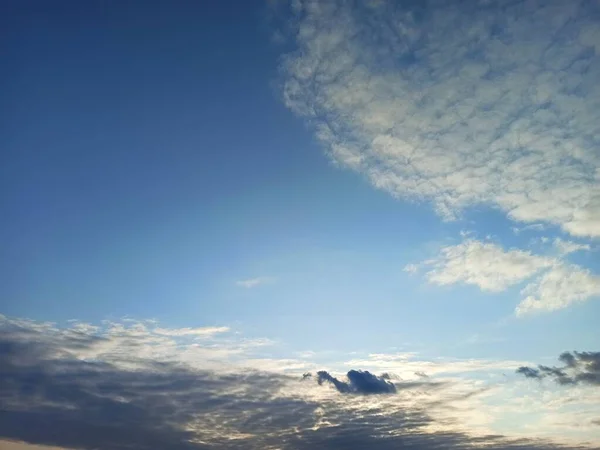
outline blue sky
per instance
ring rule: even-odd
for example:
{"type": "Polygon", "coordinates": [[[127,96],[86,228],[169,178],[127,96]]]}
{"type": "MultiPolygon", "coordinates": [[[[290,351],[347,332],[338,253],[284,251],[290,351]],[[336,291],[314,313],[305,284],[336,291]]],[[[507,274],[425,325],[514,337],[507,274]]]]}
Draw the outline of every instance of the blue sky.
{"type": "MultiPolygon", "coordinates": [[[[597,384],[575,383],[573,388],[527,379],[513,372],[519,365],[556,365],[561,352],[599,350],[600,284],[600,117],[598,4],[562,1],[536,2],[290,2],[8,2],[2,6],[2,99],[1,204],[0,313],[9,339],[22,339],[23,330],[39,333],[64,350],[73,331],[112,342],[109,350],[68,354],[77,361],[100,360],[126,372],[119,356],[131,351],[128,341],[143,335],[147,361],[162,360],[175,348],[185,364],[203,369],[212,363],[292,377],[321,368],[343,375],[349,369],[393,372],[408,381],[421,371],[453,384],[444,401],[473,390],[491,391],[464,408],[459,418],[431,410],[432,418],[459,421],[468,433],[486,432],[514,437],[556,439],[569,435],[569,444],[600,440],[597,409],[588,404],[598,396],[597,384]],[[529,422],[509,419],[529,394],[529,422]],[[474,413],[484,406],[492,417],[483,425],[474,413]],[[576,413],[567,406],[582,399],[576,413]]],[[[5,435],[12,439],[64,447],[93,444],[5,435]]],[[[325,402],[319,385],[312,402],[325,402]]]]}

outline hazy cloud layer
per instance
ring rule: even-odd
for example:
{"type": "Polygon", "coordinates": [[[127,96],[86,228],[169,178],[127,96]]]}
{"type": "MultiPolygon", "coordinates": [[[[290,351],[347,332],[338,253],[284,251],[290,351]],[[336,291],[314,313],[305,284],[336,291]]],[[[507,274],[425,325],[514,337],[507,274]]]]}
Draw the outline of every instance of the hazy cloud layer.
{"type": "Polygon", "coordinates": [[[600,7],[599,2],[550,0],[457,2],[453,1],[402,2],[305,1],[292,1],[296,27],[294,37],[297,50],[287,55],[282,64],[284,104],[308,121],[332,158],[338,163],[366,175],[375,186],[403,198],[429,201],[444,218],[453,219],[466,207],[482,203],[499,209],[518,222],[551,222],[573,236],[600,236],[600,85],[599,33],[600,7]]]}
{"type": "MultiPolygon", "coordinates": [[[[179,360],[153,357],[152,348],[156,346],[142,329],[128,332],[126,326],[119,332],[95,334],[93,326],[78,323],[62,330],[50,324],[2,318],[0,328],[0,437],[66,448],[91,449],[104,448],[117,449],[195,449],[212,448],[243,449],[352,448],[463,449],[477,447],[493,449],[549,449],[558,447],[544,441],[523,439],[515,440],[484,434],[477,437],[458,432],[459,424],[450,418],[437,423],[429,412],[455,412],[455,407],[481,394],[482,390],[452,391],[447,384],[422,382],[415,388],[406,385],[396,395],[372,396],[341,395],[337,392],[281,374],[237,368],[207,370],[202,367],[203,358],[195,356],[195,365],[183,351],[179,360]],[[98,345],[106,346],[112,342],[112,352],[98,353],[98,345]],[[135,360],[125,364],[124,354],[135,360]],[[143,337],[130,343],[135,335],[143,337]]],[[[350,370],[347,385],[364,392],[379,389],[391,382],[364,372],[350,370]]],[[[211,348],[211,341],[203,339],[200,345],[211,348]]],[[[168,335],[181,337],[175,332],[168,335]]]]}

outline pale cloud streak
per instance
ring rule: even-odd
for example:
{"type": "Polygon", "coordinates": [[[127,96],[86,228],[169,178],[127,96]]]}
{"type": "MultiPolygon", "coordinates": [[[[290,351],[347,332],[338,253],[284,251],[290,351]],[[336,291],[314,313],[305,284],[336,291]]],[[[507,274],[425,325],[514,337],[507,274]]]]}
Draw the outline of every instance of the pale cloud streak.
{"type": "Polygon", "coordinates": [[[236,281],[236,285],[244,288],[249,289],[273,282],[275,280],[271,277],[267,277],[263,276],[264,277],[258,277],[240,280],[236,281]]]}
{"type": "Polygon", "coordinates": [[[570,254],[575,252],[582,251],[587,251],[591,250],[591,246],[588,244],[583,244],[563,239],[556,237],[553,242],[553,245],[557,252],[562,256],[570,254]]]}
{"type": "Polygon", "coordinates": [[[544,222],[554,224],[573,236],[600,236],[600,154],[596,150],[600,142],[600,61],[597,55],[597,5],[592,2],[537,1],[511,3],[501,7],[499,2],[482,2],[478,5],[455,2],[436,2],[429,8],[399,6],[394,2],[297,2],[297,52],[289,54],[282,65],[284,104],[313,125],[317,137],[336,163],[364,174],[375,186],[403,199],[430,201],[441,216],[452,220],[469,206],[484,204],[501,210],[514,221],[529,223],[544,222]]]}
{"type": "Polygon", "coordinates": [[[220,327],[183,328],[176,329],[155,328],[151,331],[159,335],[168,336],[187,336],[206,337],[210,337],[222,333],[226,333],[230,331],[230,327],[225,327],[220,327]]]}

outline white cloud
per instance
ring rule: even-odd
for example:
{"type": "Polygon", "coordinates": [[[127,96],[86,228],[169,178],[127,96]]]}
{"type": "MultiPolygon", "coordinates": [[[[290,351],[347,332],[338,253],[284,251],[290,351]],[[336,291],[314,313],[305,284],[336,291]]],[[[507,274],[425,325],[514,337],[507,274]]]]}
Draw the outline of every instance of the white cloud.
{"type": "Polygon", "coordinates": [[[592,274],[589,270],[570,264],[557,264],[526,287],[521,293],[526,296],[516,308],[517,317],[536,312],[552,311],[565,308],[574,303],[585,301],[596,296],[600,296],[600,277],[592,274]]]}
{"type": "MultiPolygon", "coordinates": [[[[410,272],[415,272],[420,268],[426,268],[426,276],[429,282],[440,285],[445,285],[461,283],[475,285],[484,291],[497,292],[541,274],[527,285],[520,293],[525,296],[514,312],[520,317],[532,312],[547,312],[565,308],[575,303],[586,301],[600,294],[600,276],[594,274],[590,271],[574,264],[567,264],[561,259],[535,255],[528,251],[514,249],[506,250],[496,244],[469,239],[457,245],[442,248],[438,257],[426,261],[418,265],[410,265],[410,272]]],[[[589,248],[587,246],[555,239],[554,244],[559,248],[561,257],[573,251],[589,248]]]]}
{"type": "Polygon", "coordinates": [[[230,331],[230,327],[202,327],[200,328],[184,328],[174,329],[156,328],[151,331],[157,334],[167,336],[188,336],[209,337],[221,333],[225,333],[230,331]]]}
{"type": "Polygon", "coordinates": [[[514,249],[506,251],[496,244],[472,239],[468,239],[457,245],[444,247],[440,250],[440,257],[424,262],[421,266],[428,267],[427,278],[431,283],[442,285],[461,283],[475,285],[484,291],[499,292],[514,284],[524,281],[553,263],[552,259],[534,255],[527,251],[514,249]]]}
{"type": "Polygon", "coordinates": [[[243,287],[248,289],[273,282],[273,278],[269,277],[255,277],[257,278],[253,278],[241,280],[236,281],[236,285],[240,287],[243,287]]]}
{"type": "Polygon", "coordinates": [[[553,244],[554,247],[561,256],[567,255],[574,252],[586,250],[590,250],[591,248],[589,244],[582,244],[567,240],[562,239],[558,237],[554,239],[553,244]]]}
{"type": "MultiPolygon", "coordinates": [[[[5,436],[77,448],[110,447],[147,448],[160,442],[179,448],[192,448],[194,443],[227,448],[279,448],[282,442],[300,442],[300,438],[307,438],[307,448],[323,448],[335,440],[312,440],[328,425],[335,425],[332,438],[361,436],[356,431],[377,432],[377,439],[357,441],[376,446],[384,441],[380,438],[398,436],[397,446],[446,449],[482,446],[483,440],[471,440],[470,436],[502,433],[509,438],[523,433],[528,439],[549,435],[558,441],[566,425],[589,424],[598,417],[598,396],[592,387],[577,387],[571,396],[559,390],[546,393],[542,384],[531,385],[505,375],[527,361],[442,358],[422,359],[415,353],[373,353],[347,361],[328,361],[327,365],[345,372],[350,368],[392,372],[403,379],[392,377],[400,393],[390,396],[347,396],[311,380],[299,381],[303,370],[324,369],[323,364],[253,354],[252,345],[262,345],[260,339],[251,344],[242,339],[196,342],[192,335],[165,328],[167,335],[157,336],[145,321],[106,322],[99,326],[76,323],[60,329],[54,325],[0,316],[0,335],[4,343],[1,362],[9,369],[3,373],[6,383],[2,383],[3,414],[12,420],[4,428],[5,436]],[[25,413],[37,423],[51,424],[52,434],[39,434],[36,427],[17,427],[25,413]],[[92,431],[77,436],[84,441],[73,441],[69,432],[74,425],[92,431]],[[105,423],[113,432],[107,441],[101,441],[105,423]],[[233,365],[215,367],[214,358],[223,358],[233,365]],[[239,349],[243,352],[220,355],[218,349],[239,349]],[[112,351],[101,351],[99,344],[113,343],[112,351]],[[30,389],[32,376],[39,381],[40,389],[30,389]],[[93,362],[81,357],[83,349],[93,356],[93,362]],[[551,424],[543,421],[549,410],[553,415],[551,424]],[[419,376],[414,372],[425,372],[429,377],[419,376]],[[557,431],[555,421],[564,424],[557,431]],[[156,353],[159,346],[166,354],[156,353]],[[202,347],[206,352],[193,353],[202,347]],[[21,434],[10,434],[17,428],[21,434]]],[[[575,442],[582,442],[594,428],[575,429],[575,442]]],[[[505,438],[498,438],[492,448],[514,448],[505,438]]],[[[555,447],[541,444],[540,450],[555,447]]]]}
{"type": "Polygon", "coordinates": [[[317,136],[335,162],[363,173],[374,185],[398,197],[431,202],[440,215],[451,220],[467,207],[482,203],[504,211],[513,221],[553,223],[573,236],[600,236],[600,109],[600,60],[597,56],[596,23],[589,3],[536,0],[501,7],[494,2],[477,6],[454,2],[437,2],[429,9],[401,7],[390,1],[375,8],[348,3],[303,1],[296,38],[298,51],[285,58],[283,96],[288,107],[314,125],[317,136]]]}

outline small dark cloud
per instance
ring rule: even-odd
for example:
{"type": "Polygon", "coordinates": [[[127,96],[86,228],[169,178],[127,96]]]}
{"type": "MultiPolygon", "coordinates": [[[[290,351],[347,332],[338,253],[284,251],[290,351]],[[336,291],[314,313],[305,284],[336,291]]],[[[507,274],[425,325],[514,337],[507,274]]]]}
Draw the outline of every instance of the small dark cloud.
{"type": "Polygon", "coordinates": [[[368,394],[389,394],[396,393],[396,388],[394,384],[390,382],[383,376],[376,376],[368,371],[350,370],[347,374],[347,382],[339,380],[325,371],[320,371],[317,373],[318,377],[318,383],[329,382],[341,393],[368,394]]]}
{"type": "Polygon", "coordinates": [[[430,377],[426,374],[426,373],[422,371],[417,371],[419,372],[415,372],[415,376],[416,375],[421,378],[426,378],[426,379],[430,377]]]}
{"type": "Polygon", "coordinates": [[[535,368],[524,366],[518,368],[516,372],[528,378],[540,379],[549,378],[561,385],[567,385],[584,384],[600,386],[600,352],[575,352],[563,352],[558,359],[565,365],[561,367],[551,367],[543,365],[539,365],[535,368]]]}
{"type": "Polygon", "coordinates": [[[540,379],[542,376],[539,371],[540,370],[525,366],[520,366],[516,371],[516,373],[521,374],[528,378],[540,379]]]}

